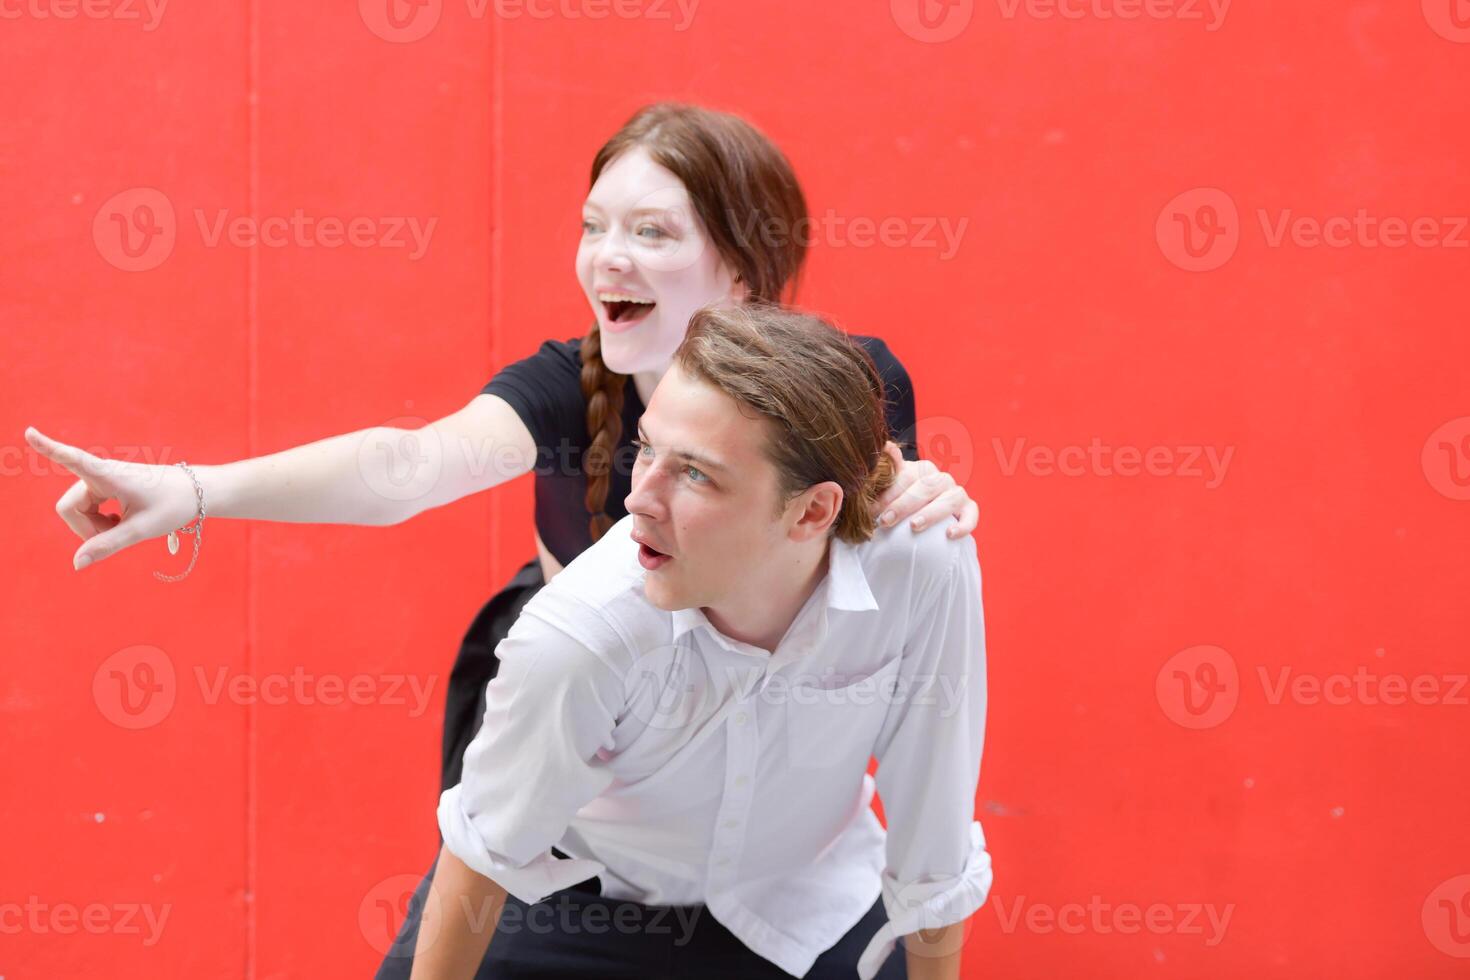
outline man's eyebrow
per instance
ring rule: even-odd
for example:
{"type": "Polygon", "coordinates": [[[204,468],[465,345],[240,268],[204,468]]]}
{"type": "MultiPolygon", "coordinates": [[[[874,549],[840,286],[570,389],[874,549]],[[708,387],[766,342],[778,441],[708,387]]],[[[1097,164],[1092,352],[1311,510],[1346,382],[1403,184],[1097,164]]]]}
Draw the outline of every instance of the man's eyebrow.
{"type": "MultiPolygon", "coordinates": [[[[669,451],[677,457],[697,463],[706,468],[722,472],[728,472],[728,467],[717,460],[695,450],[674,448],[669,451]]],[[[637,431],[640,438],[646,442],[651,442],[651,437],[648,436],[641,419],[637,423],[637,431]]]]}

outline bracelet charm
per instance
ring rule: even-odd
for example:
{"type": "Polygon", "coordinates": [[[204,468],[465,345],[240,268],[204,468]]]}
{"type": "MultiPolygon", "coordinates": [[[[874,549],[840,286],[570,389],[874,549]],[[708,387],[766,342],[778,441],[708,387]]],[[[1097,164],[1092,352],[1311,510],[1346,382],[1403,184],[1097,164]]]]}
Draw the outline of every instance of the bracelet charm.
{"type": "Polygon", "coordinates": [[[175,463],[186,472],[193,482],[198,506],[198,511],[194,520],[185,526],[168,532],[166,542],[170,555],[178,554],[179,546],[179,532],[194,535],[193,552],[187,568],[179,575],[167,575],[154,571],[153,576],[161,581],[173,582],[182,580],[192,571],[198,556],[202,539],[202,527],[206,514],[202,486],[194,472],[185,461],[175,463]]]}

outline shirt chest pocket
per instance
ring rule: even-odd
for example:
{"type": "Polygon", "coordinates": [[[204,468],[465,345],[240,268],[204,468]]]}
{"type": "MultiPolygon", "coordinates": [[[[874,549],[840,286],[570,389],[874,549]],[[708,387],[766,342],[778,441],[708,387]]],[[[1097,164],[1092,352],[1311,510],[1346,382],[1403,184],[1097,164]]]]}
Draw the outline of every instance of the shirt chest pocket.
{"type": "Polygon", "coordinates": [[[895,701],[895,684],[902,657],[896,657],[866,675],[856,678],[838,675],[826,678],[809,675],[794,677],[782,693],[786,706],[786,733],[788,756],[793,769],[823,769],[839,766],[866,765],[889,708],[895,701]]]}

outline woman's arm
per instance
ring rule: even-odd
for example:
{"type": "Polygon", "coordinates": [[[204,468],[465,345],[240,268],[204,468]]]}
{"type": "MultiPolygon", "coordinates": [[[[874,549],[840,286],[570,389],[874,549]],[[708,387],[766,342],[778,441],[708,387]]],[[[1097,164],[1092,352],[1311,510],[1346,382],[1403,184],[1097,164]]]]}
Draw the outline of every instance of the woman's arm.
{"type": "Polygon", "coordinates": [[[536,462],[536,445],[524,422],[504,400],[494,395],[478,395],[464,408],[416,430],[375,426],[268,455],[223,465],[197,467],[211,515],[282,522],[392,525],[531,471],[536,462]]]}
{"type": "MultiPolygon", "coordinates": [[[[417,430],[375,427],[335,436],[272,454],[225,464],[192,466],[203,492],[206,516],[301,523],[390,525],[531,471],[536,464],[536,444],[528,428],[510,405],[496,395],[477,395],[465,408],[417,430]]],[[[139,542],[161,536],[192,521],[199,510],[193,480],[178,466],[144,464],[101,458],[27,428],[26,439],[33,449],[70,470],[78,479],[58,500],[56,512],[84,543],[74,556],[74,568],[98,561],[139,542]],[[101,504],[116,499],[122,515],[100,513],[101,504]]]]}

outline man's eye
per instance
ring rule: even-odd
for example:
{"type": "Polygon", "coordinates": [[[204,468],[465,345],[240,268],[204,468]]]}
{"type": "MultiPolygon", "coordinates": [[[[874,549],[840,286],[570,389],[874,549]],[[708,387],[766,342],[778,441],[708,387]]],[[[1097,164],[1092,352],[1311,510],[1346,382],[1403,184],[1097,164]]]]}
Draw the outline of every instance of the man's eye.
{"type": "Polygon", "coordinates": [[[589,234],[597,232],[597,223],[590,219],[583,219],[582,224],[582,229],[584,234],[589,234]]]}
{"type": "Polygon", "coordinates": [[[642,455],[644,450],[648,448],[646,444],[640,440],[635,438],[630,441],[639,455],[642,455]]]}
{"type": "Polygon", "coordinates": [[[693,474],[698,474],[698,479],[695,479],[694,482],[707,482],[708,478],[699,470],[696,467],[690,466],[685,467],[686,472],[693,474]]]}

